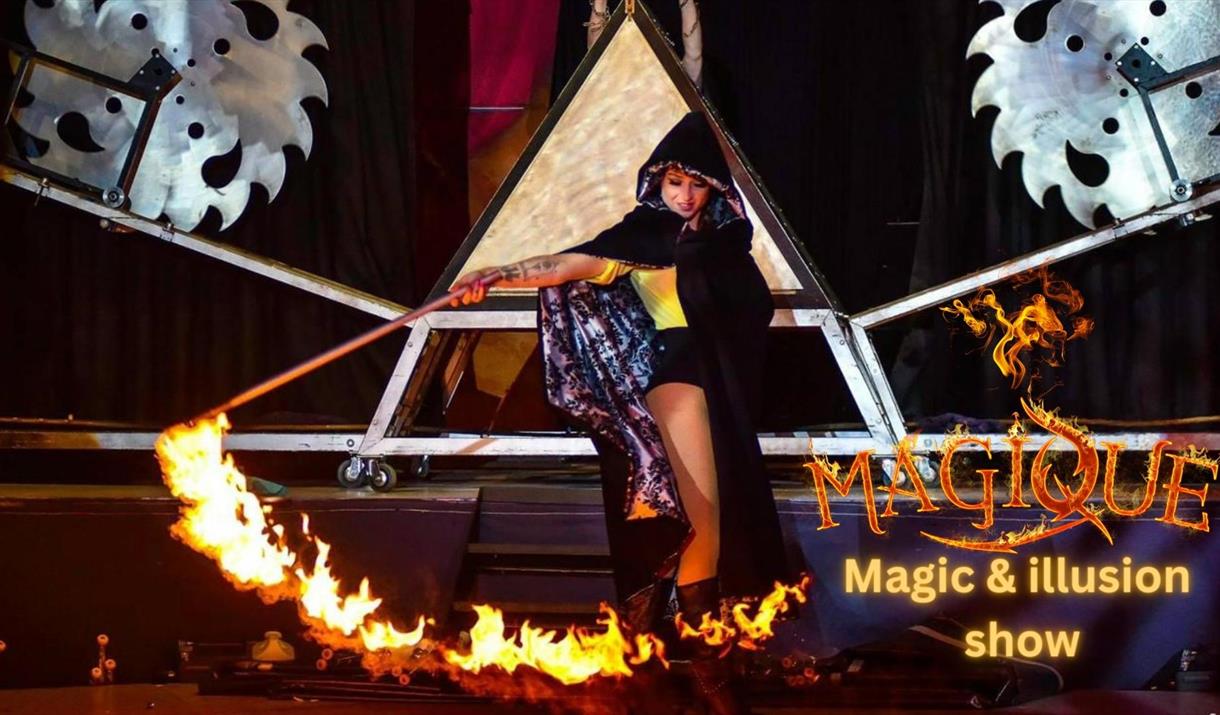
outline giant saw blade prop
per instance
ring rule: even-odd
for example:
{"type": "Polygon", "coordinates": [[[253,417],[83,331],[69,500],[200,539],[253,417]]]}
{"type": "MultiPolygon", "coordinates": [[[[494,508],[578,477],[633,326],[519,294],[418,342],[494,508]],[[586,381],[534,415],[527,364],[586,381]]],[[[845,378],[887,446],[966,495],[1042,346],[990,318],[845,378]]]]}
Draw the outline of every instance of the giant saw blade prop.
{"type": "MultiPolygon", "coordinates": [[[[164,214],[176,225],[190,230],[199,224],[208,206],[217,208],[227,228],[245,209],[253,182],[263,185],[273,199],[283,184],[286,168],[283,146],[294,144],[310,155],[313,128],[300,102],[309,96],[327,102],[327,88],[319,71],[300,54],[311,45],[327,46],[322,33],[309,19],[287,10],[287,0],[258,0],[279,24],[269,39],[252,36],[244,12],[227,0],[27,0],[24,22],[32,44],[41,52],[120,80],[134,79],[152,56],[161,55],[182,77],[162,102],[130,191],[131,212],[154,219],[164,214]],[[241,151],[235,175],[223,186],[208,185],[202,168],[212,157],[233,156],[241,151]]],[[[99,187],[110,187],[122,168],[142,110],[141,103],[65,73],[36,70],[25,88],[33,98],[14,115],[21,129],[45,143],[45,150],[27,157],[31,163],[99,187]],[[87,121],[88,145],[64,140],[61,123],[68,117],[79,124],[79,114],[87,121]]]]}
{"type": "MultiPolygon", "coordinates": [[[[999,108],[992,132],[992,149],[997,165],[1014,150],[1022,153],[1022,176],[1029,195],[1041,206],[1046,190],[1059,185],[1067,210],[1084,225],[1094,227],[1094,213],[1103,203],[1114,217],[1122,219],[1171,202],[1171,179],[1137,90],[1119,71],[1116,63],[1136,45],[1169,73],[1220,55],[1220,2],[1209,0],[979,0],[1000,4],[1003,15],[983,25],[971,41],[966,56],[985,54],[993,60],[975,85],[971,106],[975,114],[985,105],[999,108]],[[1099,156],[1109,166],[1093,175],[1074,173],[1069,156],[1096,163],[1099,156]],[[1039,30],[1045,16],[1045,33],[1033,38],[1027,26],[1039,30]]],[[[1189,182],[1220,173],[1220,138],[1214,134],[1220,119],[1220,73],[1213,71],[1149,94],[1179,174],[1189,182]]]]}

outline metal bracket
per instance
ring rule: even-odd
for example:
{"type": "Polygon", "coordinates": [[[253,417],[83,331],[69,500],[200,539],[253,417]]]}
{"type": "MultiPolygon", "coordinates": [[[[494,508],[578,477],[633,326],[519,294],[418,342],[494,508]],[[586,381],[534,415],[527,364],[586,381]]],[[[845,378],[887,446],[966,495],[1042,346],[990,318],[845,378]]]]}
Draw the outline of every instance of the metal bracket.
{"type": "Polygon", "coordinates": [[[1220,55],[1170,73],[1152,57],[1139,43],[1136,43],[1115,61],[1117,72],[1132,85],[1139,95],[1159,150],[1171,180],[1169,194],[1174,201],[1182,202],[1191,198],[1194,192],[1194,184],[1190,178],[1181,178],[1151,99],[1152,93],[1199,75],[1220,69],[1220,55]]]}
{"type": "Polygon", "coordinates": [[[1139,43],[1135,43],[1123,55],[1116,60],[1117,71],[1136,88],[1156,87],[1156,81],[1169,74],[1139,43]]]}
{"type": "Polygon", "coordinates": [[[9,142],[5,142],[3,160],[15,168],[40,178],[44,183],[50,180],[61,186],[97,196],[99,201],[111,208],[120,208],[126,201],[163,97],[179,82],[180,76],[166,60],[158,55],[152,57],[145,65],[154,81],[137,80],[123,81],[37,51],[32,48],[0,38],[0,45],[18,56],[18,65],[0,126],[6,128],[12,120],[20,93],[28,82],[36,66],[44,66],[53,71],[75,77],[142,102],[144,107],[134,135],[115,185],[105,187],[95,186],[36,165],[17,155],[9,142]]]}
{"type": "Polygon", "coordinates": [[[156,95],[163,96],[182,78],[176,68],[171,64],[157,51],[153,50],[151,57],[128,81],[131,86],[156,95]]]}

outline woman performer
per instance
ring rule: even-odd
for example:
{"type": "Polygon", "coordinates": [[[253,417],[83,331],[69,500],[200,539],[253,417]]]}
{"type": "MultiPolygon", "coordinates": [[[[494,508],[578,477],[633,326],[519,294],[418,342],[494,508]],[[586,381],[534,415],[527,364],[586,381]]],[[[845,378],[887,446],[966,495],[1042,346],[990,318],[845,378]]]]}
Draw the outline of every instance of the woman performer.
{"type": "MultiPolygon", "coordinates": [[[[638,172],[637,208],[593,239],[554,255],[539,256],[497,268],[503,276],[497,286],[539,288],[539,324],[548,401],[591,432],[602,463],[602,479],[611,558],[624,621],[638,632],[656,630],[675,585],[683,620],[697,627],[705,612],[721,618],[733,603],[758,601],[780,581],[791,582],[774,501],[764,469],[755,426],[759,416],[766,330],[774,310],[770,292],[749,252],[753,232],[725,159],[704,115],[691,112],[670,130],[638,172]]],[[[730,669],[715,648],[698,643],[692,656],[692,669],[703,696],[717,713],[745,713],[745,704],[730,685],[730,669]]],[[[487,290],[481,279],[491,268],[464,274],[453,287],[465,289],[461,303],[481,301],[487,290]]]]}

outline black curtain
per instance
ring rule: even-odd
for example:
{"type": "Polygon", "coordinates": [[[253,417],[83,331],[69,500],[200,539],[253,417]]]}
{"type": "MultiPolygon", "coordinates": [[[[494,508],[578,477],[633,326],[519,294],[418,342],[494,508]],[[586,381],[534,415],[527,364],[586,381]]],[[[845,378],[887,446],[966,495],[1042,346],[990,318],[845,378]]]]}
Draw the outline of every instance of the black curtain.
{"type": "MultiPolygon", "coordinates": [[[[96,219],[7,185],[0,185],[0,208],[4,229],[0,244],[0,368],[7,377],[0,393],[0,416],[124,420],[161,424],[190,416],[256,382],[376,324],[378,319],[138,234],[120,235],[101,230],[96,219]]],[[[219,231],[219,216],[212,209],[197,232],[408,306],[424,297],[466,232],[466,117],[468,106],[468,2],[294,0],[289,8],[314,20],[327,38],[329,49],[311,48],[305,55],[319,67],[329,89],[329,107],[313,99],[303,102],[314,127],[314,147],[308,160],[298,148],[287,147],[288,177],[273,203],[257,185],[246,213],[229,230],[219,231]]],[[[244,407],[239,418],[244,425],[286,419],[367,423],[405,337],[399,334],[244,407]]],[[[0,12],[0,35],[25,43],[21,2],[8,2],[0,12]]]]}
{"type": "MultiPolygon", "coordinates": [[[[997,5],[949,0],[888,0],[868,3],[702,0],[706,92],[848,312],[856,312],[1086,231],[1067,214],[1056,188],[1047,193],[1044,210],[1035,205],[1021,185],[1019,155],[996,168],[988,141],[995,109],[970,118],[970,94],[987,58],[965,59],[967,43],[980,26],[999,12],[997,5]]],[[[1047,402],[1079,416],[1151,420],[1220,412],[1220,376],[1216,376],[1220,299],[1207,285],[1209,273],[1220,265],[1217,222],[1210,221],[1182,230],[1164,226],[1156,237],[1138,236],[1052,268],[1084,293],[1085,310],[1098,324],[1090,339],[1069,343],[1064,368],[1041,368],[1047,402]]],[[[907,418],[929,418],[947,413],[1004,418],[1017,406],[1015,394],[974,339],[931,310],[872,331],[907,418]]],[[[779,338],[773,346],[772,413],[793,424],[857,416],[833,365],[816,344],[779,338]]],[[[554,83],[560,88],[582,57],[588,2],[565,0],[561,17],[554,83]]],[[[655,0],[647,3],[671,38],[679,38],[678,2],[655,0]]]]}

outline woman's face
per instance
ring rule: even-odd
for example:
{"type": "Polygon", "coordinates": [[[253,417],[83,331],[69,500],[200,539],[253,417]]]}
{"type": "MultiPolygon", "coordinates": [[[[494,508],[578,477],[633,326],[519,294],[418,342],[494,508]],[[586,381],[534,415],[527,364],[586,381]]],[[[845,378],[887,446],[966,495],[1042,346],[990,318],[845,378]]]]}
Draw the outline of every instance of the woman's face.
{"type": "Polygon", "coordinates": [[[688,221],[701,212],[709,200],[711,188],[704,179],[687,174],[676,169],[669,169],[663,178],[661,184],[661,195],[664,202],[667,207],[688,221]]]}

